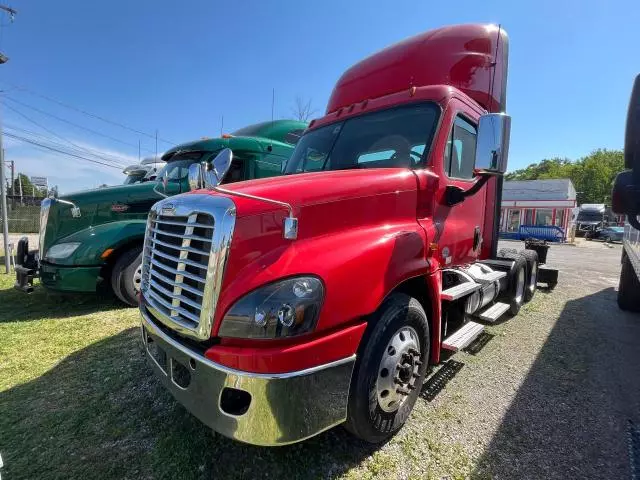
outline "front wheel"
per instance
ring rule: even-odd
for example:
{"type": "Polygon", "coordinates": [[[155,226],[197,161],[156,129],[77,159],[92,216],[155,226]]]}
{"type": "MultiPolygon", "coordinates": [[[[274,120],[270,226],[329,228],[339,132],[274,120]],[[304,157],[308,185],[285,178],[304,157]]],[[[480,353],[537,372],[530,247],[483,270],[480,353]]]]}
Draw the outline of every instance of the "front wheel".
{"type": "Polygon", "coordinates": [[[111,276],[111,284],[114,292],[119,299],[124,303],[130,306],[138,306],[138,296],[140,289],[141,279],[142,245],[123,252],[114,265],[111,276]]]}
{"type": "Polygon", "coordinates": [[[353,435],[371,443],[383,442],[393,436],[403,426],[412,410],[419,394],[426,374],[430,344],[429,339],[429,327],[426,313],[418,301],[404,294],[392,294],[381,306],[370,321],[370,329],[362,340],[352,378],[348,403],[347,420],[345,426],[353,435]]]}

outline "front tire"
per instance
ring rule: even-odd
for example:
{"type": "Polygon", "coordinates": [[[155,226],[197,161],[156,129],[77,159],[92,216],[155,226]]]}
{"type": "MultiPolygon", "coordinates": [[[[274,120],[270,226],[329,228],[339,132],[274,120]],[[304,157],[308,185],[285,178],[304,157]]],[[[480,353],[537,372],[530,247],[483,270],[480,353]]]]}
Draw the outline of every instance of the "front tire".
{"type": "Polygon", "coordinates": [[[424,310],[417,300],[405,294],[395,293],[386,299],[371,319],[369,329],[362,341],[352,378],[347,410],[347,420],[345,426],[353,435],[370,443],[379,443],[387,440],[400,430],[409,416],[421,390],[426,373],[430,348],[428,319],[424,310]]]}
{"type": "Polygon", "coordinates": [[[142,246],[136,246],[122,253],[114,265],[111,276],[111,283],[113,291],[120,300],[127,305],[134,307],[138,306],[138,294],[140,289],[142,254],[142,246]]]}
{"type": "Polygon", "coordinates": [[[622,266],[619,283],[617,302],[620,309],[633,312],[640,312],[640,295],[637,293],[640,292],[640,282],[629,257],[623,249],[622,262],[622,266]]]}

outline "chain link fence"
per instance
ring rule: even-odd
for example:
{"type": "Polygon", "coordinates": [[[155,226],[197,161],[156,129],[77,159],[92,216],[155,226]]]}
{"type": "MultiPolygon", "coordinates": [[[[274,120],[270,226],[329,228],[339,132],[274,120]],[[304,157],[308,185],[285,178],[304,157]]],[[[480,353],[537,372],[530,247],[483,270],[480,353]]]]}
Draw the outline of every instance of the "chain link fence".
{"type": "MultiPolygon", "coordinates": [[[[43,199],[38,197],[16,196],[7,196],[7,205],[8,229],[9,233],[38,233],[39,229],[39,222],[40,204],[43,199]]],[[[0,234],[2,231],[3,215],[0,215],[0,234]]]]}

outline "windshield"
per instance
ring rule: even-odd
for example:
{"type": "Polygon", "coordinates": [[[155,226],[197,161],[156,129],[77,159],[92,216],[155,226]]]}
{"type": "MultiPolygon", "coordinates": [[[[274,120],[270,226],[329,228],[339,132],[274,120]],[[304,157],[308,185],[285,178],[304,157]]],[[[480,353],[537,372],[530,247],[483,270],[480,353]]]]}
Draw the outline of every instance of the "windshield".
{"type": "Polygon", "coordinates": [[[162,181],[166,174],[169,181],[179,181],[187,177],[189,166],[193,163],[204,158],[206,152],[185,152],[174,155],[157,173],[156,181],[162,181]]]}
{"type": "Polygon", "coordinates": [[[594,211],[584,211],[584,210],[579,212],[577,221],[602,221],[604,216],[604,212],[594,211]]]}
{"type": "Polygon", "coordinates": [[[412,168],[424,165],[433,136],[440,109],[434,103],[423,103],[389,109],[352,118],[310,131],[301,138],[285,169],[286,174],[324,170],[334,170],[358,168],[412,168]]]}
{"type": "Polygon", "coordinates": [[[128,185],[137,183],[141,182],[144,177],[141,175],[129,175],[125,178],[124,185],[128,185]]]}

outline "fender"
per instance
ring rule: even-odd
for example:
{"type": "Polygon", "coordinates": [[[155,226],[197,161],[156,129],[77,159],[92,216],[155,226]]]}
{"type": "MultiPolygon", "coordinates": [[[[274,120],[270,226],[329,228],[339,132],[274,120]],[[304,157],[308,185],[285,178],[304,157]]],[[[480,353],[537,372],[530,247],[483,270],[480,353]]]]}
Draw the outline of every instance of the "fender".
{"type": "Polygon", "coordinates": [[[128,220],[109,223],[90,227],[79,231],[58,240],[56,243],[78,242],[81,244],[75,252],[67,258],[56,260],[55,264],[63,266],[93,266],[105,264],[105,260],[100,257],[107,249],[116,249],[121,246],[138,240],[142,241],[144,237],[146,225],[146,220],[140,219],[138,220],[128,220]]]}
{"type": "MultiPolygon", "coordinates": [[[[320,237],[314,237],[282,245],[251,261],[231,279],[226,281],[219,300],[213,333],[217,334],[223,316],[235,301],[256,288],[279,279],[297,275],[317,275],[325,284],[325,299],[314,335],[318,336],[339,328],[345,327],[375,312],[386,296],[398,285],[407,279],[429,273],[429,265],[425,256],[426,235],[421,226],[414,220],[344,230],[320,237]]],[[[252,229],[254,222],[241,222],[236,228],[252,229]]],[[[282,220],[273,218],[273,225],[282,225],[282,220]]],[[[274,234],[281,236],[281,231],[278,227],[274,234]]],[[[271,223],[262,218],[260,223],[271,223]]]]}

